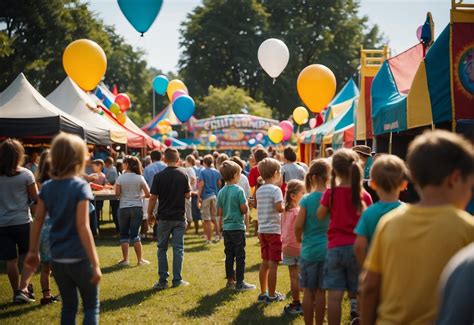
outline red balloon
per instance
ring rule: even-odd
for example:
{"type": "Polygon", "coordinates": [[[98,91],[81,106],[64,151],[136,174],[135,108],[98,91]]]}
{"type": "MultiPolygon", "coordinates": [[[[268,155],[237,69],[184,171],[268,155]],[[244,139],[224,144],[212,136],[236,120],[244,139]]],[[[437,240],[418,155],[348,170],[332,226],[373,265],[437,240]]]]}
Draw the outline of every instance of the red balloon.
{"type": "Polygon", "coordinates": [[[131,103],[130,99],[128,95],[124,93],[119,93],[115,98],[115,104],[116,102],[119,106],[122,112],[123,112],[127,111],[130,107],[131,103]]]}
{"type": "Polygon", "coordinates": [[[171,146],[172,142],[173,141],[169,138],[166,138],[164,142],[164,143],[167,147],[171,146]]]}
{"type": "Polygon", "coordinates": [[[322,114],[317,114],[316,119],[316,127],[321,126],[319,125],[323,124],[324,120],[322,114]]]}

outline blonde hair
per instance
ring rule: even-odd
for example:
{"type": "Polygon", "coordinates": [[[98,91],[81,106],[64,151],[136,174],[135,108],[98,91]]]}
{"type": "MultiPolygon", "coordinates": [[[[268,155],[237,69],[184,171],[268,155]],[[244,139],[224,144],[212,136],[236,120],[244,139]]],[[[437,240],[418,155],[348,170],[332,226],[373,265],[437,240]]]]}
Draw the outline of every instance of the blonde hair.
{"type": "Polygon", "coordinates": [[[287,185],[286,189],[285,202],[285,211],[289,211],[290,209],[294,208],[292,200],[291,195],[295,195],[299,192],[303,190],[304,190],[305,187],[303,182],[299,180],[290,180],[287,185]]]}
{"type": "Polygon", "coordinates": [[[320,158],[313,161],[310,166],[308,172],[305,177],[305,182],[306,192],[309,193],[312,191],[314,184],[313,177],[315,177],[322,182],[327,182],[329,178],[329,175],[331,168],[329,164],[326,159],[320,158]]]}
{"type": "Polygon", "coordinates": [[[263,160],[258,163],[258,170],[261,176],[265,181],[271,179],[275,174],[275,173],[280,171],[281,170],[281,166],[279,162],[275,159],[271,158],[264,158],[263,160]]]}
{"type": "Polygon", "coordinates": [[[373,180],[376,184],[376,186],[386,192],[391,192],[395,190],[400,187],[404,181],[408,180],[408,171],[402,159],[398,157],[393,155],[383,154],[377,158],[372,166],[370,173],[371,180],[373,180]]]}
{"type": "Polygon", "coordinates": [[[52,178],[59,178],[70,175],[75,176],[83,174],[86,157],[88,151],[85,142],[79,136],[63,133],[61,133],[55,137],[52,143],[50,152],[51,162],[51,169],[50,174],[52,178]]]}

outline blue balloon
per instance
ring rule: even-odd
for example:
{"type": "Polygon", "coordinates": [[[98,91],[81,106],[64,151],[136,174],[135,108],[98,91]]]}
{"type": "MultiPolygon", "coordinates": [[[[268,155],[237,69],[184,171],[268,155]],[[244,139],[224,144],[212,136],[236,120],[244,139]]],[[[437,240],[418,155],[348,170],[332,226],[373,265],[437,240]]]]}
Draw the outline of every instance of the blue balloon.
{"type": "Polygon", "coordinates": [[[160,94],[158,95],[163,95],[166,93],[169,81],[169,79],[164,75],[157,75],[153,80],[153,87],[156,93],[160,94]]]}
{"type": "Polygon", "coordinates": [[[118,4],[122,12],[126,18],[135,29],[143,35],[150,27],[153,23],[157,16],[162,6],[163,0],[118,0],[118,4]]]}
{"type": "Polygon", "coordinates": [[[177,118],[183,123],[189,120],[193,114],[195,110],[195,103],[193,99],[189,96],[188,95],[184,95],[175,99],[173,103],[172,104],[173,110],[177,118]]]}
{"type": "Polygon", "coordinates": [[[251,147],[255,146],[257,144],[255,139],[251,138],[253,139],[248,140],[248,145],[251,147]]]}

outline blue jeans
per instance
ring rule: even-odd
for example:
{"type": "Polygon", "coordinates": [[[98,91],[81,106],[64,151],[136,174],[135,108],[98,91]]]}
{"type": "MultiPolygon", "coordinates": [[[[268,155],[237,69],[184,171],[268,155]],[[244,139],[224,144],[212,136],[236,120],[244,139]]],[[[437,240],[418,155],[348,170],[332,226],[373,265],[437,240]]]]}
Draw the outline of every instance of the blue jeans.
{"type": "Polygon", "coordinates": [[[143,216],[143,207],[131,207],[129,208],[121,208],[119,214],[120,239],[120,243],[128,242],[130,244],[140,241],[139,233],[142,222],[143,216]]]}
{"type": "Polygon", "coordinates": [[[76,324],[76,316],[78,308],[78,290],[82,298],[84,314],[83,324],[99,324],[99,287],[90,283],[92,275],[92,269],[89,261],[86,259],[79,262],[73,263],[65,263],[51,262],[53,273],[60,292],[62,302],[61,319],[61,324],[64,325],[76,324]]]}
{"type": "Polygon", "coordinates": [[[181,273],[182,269],[184,254],[184,235],[187,224],[186,221],[158,220],[157,229],[158,250],[157,254],[158,260],[158,268],[159,282],[163,284],[166,283],[169,276],[168,267],[167,253],[170,236],[172,236],[173,258],[173,284],[178,284],[182,279],[181,273]]]}

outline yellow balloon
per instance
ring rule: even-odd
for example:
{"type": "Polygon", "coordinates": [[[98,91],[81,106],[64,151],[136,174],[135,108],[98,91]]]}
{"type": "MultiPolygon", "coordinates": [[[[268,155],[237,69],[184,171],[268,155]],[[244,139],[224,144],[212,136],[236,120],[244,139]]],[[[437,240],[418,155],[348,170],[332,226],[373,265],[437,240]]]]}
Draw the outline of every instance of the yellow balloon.
{"type": "Polygon", "coordinates": [[[283,139],[283,134],[284,136],[283,129],[279,126],[274,126],[276,125],[272,126],[268,129],[268,136],[271,141],[276,144],[280,143],[283,139]]]}
{"type": "Polygon", "coordinates": [[[117,119],[119,123],[123,124],[125,123],[127,118],[126,114],[121,112],[121,114],[120,112],[117,116],[117,119]]]}
{"type": "Polygon", "coordinates": [[[307,109],[301,106],[297,107],[296,107],[293,112],[293,118],[295,122],[299,125],[305,124],[308,120],[309,116],[307,109]]]}
{"type": "Polygon", "coordinates": [[[216,142],[217,138],[216,135],[212,134],[210,134],[208,138],[209,142],[216,142]]]}
{"type": "Polygon", "coordinates": [[[187,87],[185,85],[182,81],[177,79],[173,79],[168,83],[167,92],[168,97],[171,103],[172,99],[173,93],[178,90],[182,90],[188,93],[187,87]]]}
{"type": "Polygon", "coordinates": [[[87,91],[94,89],[102,79],[106,71],[107,65],[107,59],[103,50],[96,42],[86,39],[80,39],[70,43],[63,52],[63,66],[67,75],[81,88],[87,91]]]}
{"type": "Polygon", "coordinates": [[[321,112],[330,102],[334,96],[336,91],[336,79],[332,71],[324,65],[316,64],[306,66],[300,73],[297,80],[297,87],[298,93],[301,99],[310,110],[315,113],[321,112]]]}

